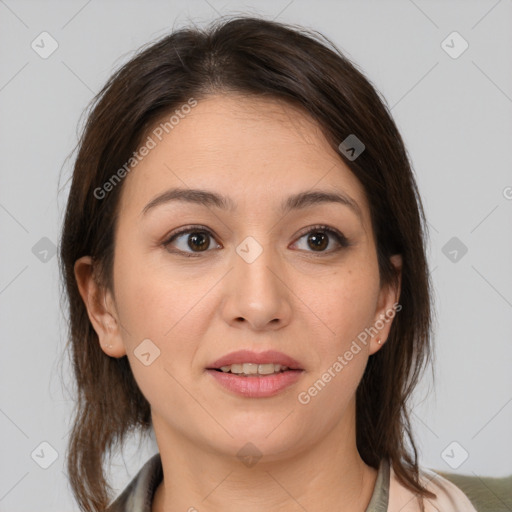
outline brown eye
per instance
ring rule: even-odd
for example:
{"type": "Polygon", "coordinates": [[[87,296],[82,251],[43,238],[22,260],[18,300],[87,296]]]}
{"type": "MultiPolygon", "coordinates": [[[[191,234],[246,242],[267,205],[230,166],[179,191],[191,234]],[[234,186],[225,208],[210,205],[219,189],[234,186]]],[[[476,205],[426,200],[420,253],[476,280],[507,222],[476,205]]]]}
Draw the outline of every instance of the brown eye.
{"type": "Polygon", "coordinates": [[[310,233],[307,239],[309,246],[315,250],[323,250],[328,246],[329,240],[328,236],[321,232],[313,232],[315,233],[310,233]]]}
{"type": "Polygon", "coordinates": [[[188,246],[192,249],[198,249],[199,251],[203,251],[207,249],[210,245],[208,235],[205,236],[204,232],[195,232],[190,234],[188,240],[187,238],[188,246]]]}
{"type": "MultiPolygon", "coordinates": [[[[172,235],[169,239],[163,243],[163,246],[175,253],[182,253],[187,256],[191,256],[195,253],[207,252],[211,244],[210,240],[213,239],[213,235],[206,229],[188,228],[172,235]],[[177,247],[175,251],[169,249],[170,246],[177,247]]],[[[220,248],[220,244],[219,246],[216,248],[220,248]]]]}
{"type": "Polygon", "coordinates": [[[330,253],[349,246],[350,244],[347,238],[340,232],[332,228],[325,226],[315,226],[304,233],[302,235],[298,240],[306,239],[306,243],[299,249],[303,249],[308,252],[325,253],[330,253]],[[328,250],[325,249],[332,245],[332,240],[334,241],[335,248],[328,250]]]}

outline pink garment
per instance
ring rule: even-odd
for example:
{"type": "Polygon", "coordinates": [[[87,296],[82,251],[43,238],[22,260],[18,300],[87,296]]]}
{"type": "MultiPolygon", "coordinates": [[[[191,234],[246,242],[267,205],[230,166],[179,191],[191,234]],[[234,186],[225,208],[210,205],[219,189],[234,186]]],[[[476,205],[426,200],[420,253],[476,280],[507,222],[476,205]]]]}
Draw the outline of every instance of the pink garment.
{"type": "MultiPolygon", "coordinates": [[[[437,495],[437,499],[424,498],[424,502],[425,512],[477,512],[466,495],[454,484],[435,472],[422,467],[420,470],[420,478],[424,486],[437,495]]],[[[388,512],[420,512],[420,507],[419,502],[415,494],[403,486],[397,479],[395,473],[391,467],[390,476],[390,482],[388,512]]]]}

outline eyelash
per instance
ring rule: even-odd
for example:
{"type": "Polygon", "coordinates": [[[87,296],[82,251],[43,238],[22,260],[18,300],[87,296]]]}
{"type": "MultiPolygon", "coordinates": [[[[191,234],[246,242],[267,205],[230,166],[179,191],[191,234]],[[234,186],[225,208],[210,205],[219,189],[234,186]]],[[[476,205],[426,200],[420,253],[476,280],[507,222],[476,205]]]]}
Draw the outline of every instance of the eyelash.
{"type": "MultiPolygon", "coordinates": [[[[352,245],[347,238],[338,230],[324,225],[317,225],[307,228],[307,231],[300,233],[298,240],[299,240],[306,235],[316,232],[322,232],[332,236],[340,246],[336,249],[327,251],[321,251],[317,253],[320,256],[332,254],[352,245]]],[[[195,233],[199,232],[215,238],[209,229],[203,226],[198,225],[196,226],[188,226],[173,233],[162,243],[162,247],[167,248],[179,235],[195,233]]],[[[210,252],[209,250],[197,252],[189,252],[179,250],[175,251],[168,251],[173,253],[182,255],[186,257],[201,257],[203,252],[210,252]]],[[[315,255],[315,251],[305,251],[307,252],[311,252],[315,255]]]]}

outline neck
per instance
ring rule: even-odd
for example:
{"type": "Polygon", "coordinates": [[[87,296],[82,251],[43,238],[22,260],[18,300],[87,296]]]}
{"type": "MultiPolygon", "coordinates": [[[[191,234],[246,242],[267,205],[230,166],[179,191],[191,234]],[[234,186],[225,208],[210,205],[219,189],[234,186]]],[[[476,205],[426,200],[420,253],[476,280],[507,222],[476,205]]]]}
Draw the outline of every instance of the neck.
{"type": "Polygon", "coordinates": [[[364,463],[356,449],[355,434],[355,421],[348,423],[350,428],[343,428],[342,423],[316,444],[298,453],[274,456],[270,461],[266,456],[253,465],[241,463],[239,459],[199,447],[174,431],[168,431],[158,417],[154,417],[153,422],[163,467],[163,480],[156,490],[151,512],[194,511],[221,512],[274,510],[281,512],[295,512],[299,510],[336,510],[340,512],[364,512],[372,496],[378,472],[364,463]]]}

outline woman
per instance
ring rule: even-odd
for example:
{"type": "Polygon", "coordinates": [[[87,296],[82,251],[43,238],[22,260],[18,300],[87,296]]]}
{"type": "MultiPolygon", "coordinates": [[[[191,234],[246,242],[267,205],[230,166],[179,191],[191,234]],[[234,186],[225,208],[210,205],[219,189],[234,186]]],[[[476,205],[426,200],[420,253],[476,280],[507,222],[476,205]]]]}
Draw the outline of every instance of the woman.
{"type": "Polygon", "coordinates": [[[424,212],[404,145],[390,114],[369,81],[330,42],[302,29],[259,19],[241,17],[215,23],[208,30],[182,29],[151,45],[117,71],[97,97],[80,142],[62,234],[60,259],[69,305],[71,347],[79,395],[68,455],[68,469],[72,488],[83,511],[141,511],[319,510],[358,511],[475,510],[462,491],[439,475],[419,467],[406,404],[430,355],[431,289],[425,255],[424,212]],[[114,502],[102,469],[103,458],[133,430],[154,431],[159,450],[114,502]]]}

